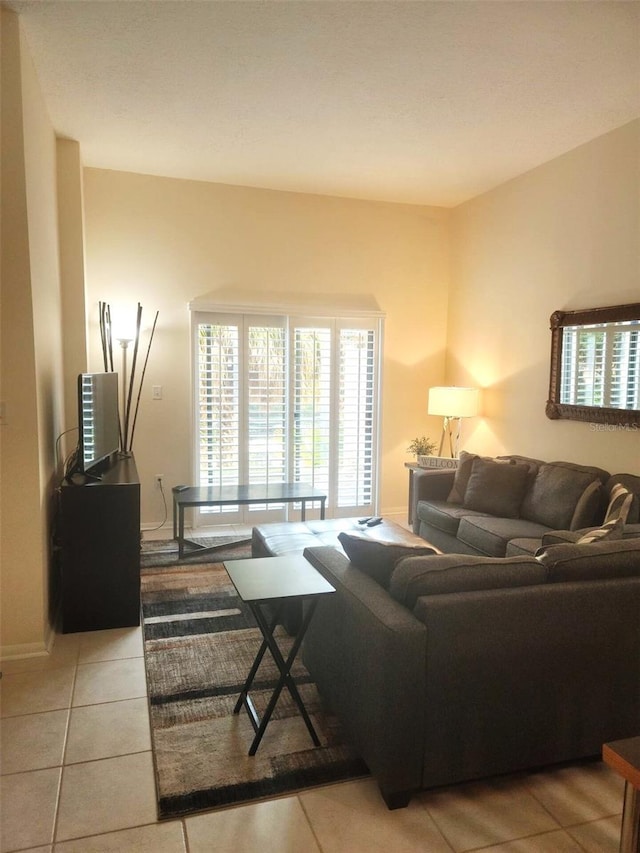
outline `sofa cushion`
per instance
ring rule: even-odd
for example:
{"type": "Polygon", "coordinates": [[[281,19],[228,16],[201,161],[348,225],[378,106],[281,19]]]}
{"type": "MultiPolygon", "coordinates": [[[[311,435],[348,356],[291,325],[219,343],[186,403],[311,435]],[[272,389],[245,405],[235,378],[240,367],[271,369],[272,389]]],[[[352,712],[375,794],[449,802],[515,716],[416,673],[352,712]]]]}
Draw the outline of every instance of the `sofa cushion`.
{"type": "Polygon", "coordinates": [[[521,517],[551,528],[571,528],[575,510],[587,486],[598,478],[597,469],[584,468],[569,463],[558,462],[541,465],[530,488],[524,498],[520,512],[521,517]]]}
{"type": "Polygon", "coordinates": [[[430,557],[411,557],[399,560],[392,574],[389,585],[389,595],[412,610],[420,596],[445,594],[478,590],[539,584],[545,582],[546,572],[542,565],[533,557],[515,558],[496,560],[482,556],[437,555],[430,557]]]}
{"type": "Polygon", "coordinates": [[[540,541],[549,528],[539,524],[522,519],[497,518],[489,516],[467,516],[462,518],[458,529],[457,538],[483,555],[501,557],[505,556],[507,544],[511,539],[526,538],[536,538],[540,541]]]}
{"type": "Polygon", "coordinates": [[[525,464],[498,462],[477,457],[473,462],[464,497],[463,504],[466,508],[504,518],[519,518],[520,506],[528,484],[529,468],[525,464]]]}
{"type": "Polygon", "coordinates": [[[621,577],[640,576],[640,541],[636,539],[625,539],[605,540],[585,544],[569,543],[544,546],[536,554],[536,558],[547,570],[547,578],[549,582],[555,582],[589,580],[602,580],[621,577]]]}
{"type": "Polygon", "coordinates": [[[459,505],[443,501],[419,501],[417,508],[417,512],[418,518],[433,527],[451,535],[456,536],[461,518],[468,515],[483,515],[482,513],[478,513],[459,505]]]}
{"type": "Polygon", "coordinates": [[[520,537],[511,540],[506,544],[505,557],[522,556],[534,556],[541,545],[541,541],[539,537],[520,537]]]}
{"type": "Polygon", "coordinates": [[[414,555],[432,555],[436,553],[434,549],[426,544],[407,544],[374,540],[366,536],[343,531],[337,536],[347,556],[353,565],[387,589],[391,575],[398,560],[404,557],[414,555]]]}

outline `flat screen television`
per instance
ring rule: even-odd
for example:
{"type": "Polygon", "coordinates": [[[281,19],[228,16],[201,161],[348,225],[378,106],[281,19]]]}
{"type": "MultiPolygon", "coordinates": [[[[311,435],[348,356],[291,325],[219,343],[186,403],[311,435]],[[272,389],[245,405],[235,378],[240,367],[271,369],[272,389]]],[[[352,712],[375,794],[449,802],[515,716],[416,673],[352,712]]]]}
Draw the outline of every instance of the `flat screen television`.
{"type": "Polygon", "coordinates": [[[77,469],[85,474],[98,473],[101,466],[108,458],[119,450],[120,444],[118,397],[118,373],[83,373],[78,376],[78,406],[79,440],[77,469]]]}

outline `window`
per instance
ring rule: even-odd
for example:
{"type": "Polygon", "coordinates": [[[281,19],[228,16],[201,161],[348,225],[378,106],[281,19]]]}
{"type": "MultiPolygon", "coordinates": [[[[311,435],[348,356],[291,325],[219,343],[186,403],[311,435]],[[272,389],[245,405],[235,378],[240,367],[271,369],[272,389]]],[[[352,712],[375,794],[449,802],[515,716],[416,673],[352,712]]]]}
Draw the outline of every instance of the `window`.
{"type": "MultiPolygon", "coordinates": [[[[327,493],[327,516],[369,514],[375,511],[377,485],[379,346],[381,320],[360,318],[338,319],[203,312],[194,314],[194,375],[196,472],[199,484],[229,485],[238,483],[305,482],[327,493]]],[[[202,512],[211,520],[212,511],[231,520],[259,520],[284,517],[285,507],[251,505],[246,508],[216,508],[202,512]]]]}
{"type": "Polygon", "coordinates": [[[631,410],[640,408],[640,319],[631,321],[564,327],[560,398],[560,403],[581,406],[592,406],[631,410]]]}

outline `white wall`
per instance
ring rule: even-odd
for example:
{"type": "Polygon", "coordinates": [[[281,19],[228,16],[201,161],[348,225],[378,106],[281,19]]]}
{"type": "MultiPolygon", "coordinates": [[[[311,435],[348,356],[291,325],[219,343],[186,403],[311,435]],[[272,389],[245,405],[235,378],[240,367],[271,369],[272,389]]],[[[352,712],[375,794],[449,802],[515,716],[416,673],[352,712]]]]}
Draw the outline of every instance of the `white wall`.
{"type": "Polygon", "coordinates": [[[610,428],[567,420],[549,420],[544,413],[549,387],[550,340],[549,317],[556,310],[572,310],[640,301],[640,121],[636,121],[580,147],[455,209],[452,219],[453,260],[449,315],[447,377],[452,384],[476,384],[484,388],[484,418],[467,423],[466,449],[487,453],[516,452],[545,459],[563,459],[598,465],[614,473],[624,471],[640,474],[640,430],[610,428]]]}
{"type": "Polygon", "coordinates": [[[139,301],[148,320],[160,311],[133,448],[142,480],[142,522],[149,526],[162,520],[162,503],[154,482],[155,473],[164,473],[166,487],[191,480],[190,447],[189,301],[215,290],[233,288],[298,296],[324,294],[338,298],[346,293],[372,296],[386,314],[384,357],[384,410],[382,428],[381,504],[384,512],[406,508],[408,478],[404,463],[410,459],[405,449],[413,436],[429,431],[437,438],[442,422],[426,418],[426,388],[443,381],[448,277],[448,211],[436,209],[262,190],[85,168],[87,306],[91,316],[91,369],[102,369],[97,322],[97,302],[139,301]],[[163,385],[163,400],[151,401],[151,386],[163,385]]]}

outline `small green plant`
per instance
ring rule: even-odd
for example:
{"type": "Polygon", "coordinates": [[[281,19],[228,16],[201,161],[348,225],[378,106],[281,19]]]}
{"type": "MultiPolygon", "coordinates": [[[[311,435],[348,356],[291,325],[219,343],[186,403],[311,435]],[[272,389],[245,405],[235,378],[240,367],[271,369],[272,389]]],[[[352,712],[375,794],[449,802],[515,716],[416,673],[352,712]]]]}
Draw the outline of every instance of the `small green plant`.
{"type": "Polygon", "coordinates": [[[410,453],[417,457],[420,456],[428,456],[433,454],[436,449],[437,445],[425,436],[414,438],[410,443],[407,449],[410,453]]]}

